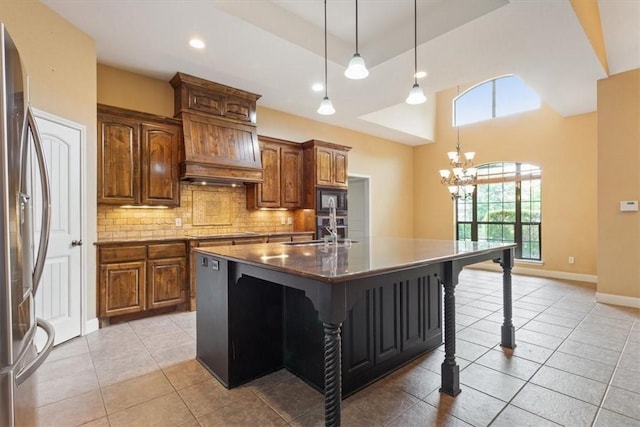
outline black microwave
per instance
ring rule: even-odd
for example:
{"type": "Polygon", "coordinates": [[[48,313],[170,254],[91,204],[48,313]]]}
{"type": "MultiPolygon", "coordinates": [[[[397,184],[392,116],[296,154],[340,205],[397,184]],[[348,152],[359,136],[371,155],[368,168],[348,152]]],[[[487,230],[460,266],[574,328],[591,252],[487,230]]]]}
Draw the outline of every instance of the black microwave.
{"type": "Polygon", "coordinates": [[[337,212],[342,213],[347,213],[347,190],[328,188],[317,188],[316,212],[321,213],[329,213],[331,205],[335,206],[337,212]]]}

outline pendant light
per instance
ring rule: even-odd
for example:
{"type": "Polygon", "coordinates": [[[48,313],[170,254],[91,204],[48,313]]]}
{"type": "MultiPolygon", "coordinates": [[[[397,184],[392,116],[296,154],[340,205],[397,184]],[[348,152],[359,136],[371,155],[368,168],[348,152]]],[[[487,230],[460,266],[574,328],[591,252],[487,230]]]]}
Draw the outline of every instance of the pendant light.
{"type": "Polygon", "coordinates": [[[350,79],[357,80],[366,78],[370,74],[366,67],[364,59],[360,55],[358,51],[358,2],[359,1],[355,0],[355,14],[356,18],[355,23],[355,30],[356,32],[355,37],[356,47],[356,51],[351,59],[347,68],[344,73],[345,76],[350,79]]]}
{"type": "Polygon", "coordinates": [[[414,0],[414,84],[411,89],[407,98],[406,99],[406,103],[414,105],[419,104],[426,102],[426,98],[422,89],[417,81],[417,0],[414,0]]]}
{"type": "Polygon", "coordinates": [[[326,9],[327,0],[324,0],[324,48],[325,46],[324,56],[325,70],[324,68],[325,78],[325,95],[317,111],[318,114],[325,115],[331,115],[335,113],[335,110],[333,106],[331,101],[328,96],[327,81],[327,7],[326,9]]]}

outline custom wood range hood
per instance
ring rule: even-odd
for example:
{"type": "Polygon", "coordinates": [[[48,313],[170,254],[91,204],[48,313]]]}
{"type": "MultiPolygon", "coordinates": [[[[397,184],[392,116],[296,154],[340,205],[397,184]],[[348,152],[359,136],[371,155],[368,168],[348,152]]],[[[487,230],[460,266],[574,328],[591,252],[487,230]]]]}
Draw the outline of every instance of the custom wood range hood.
{"type": "Polygon", "coordinates": [[[256,117],[256,101],[261,97],[259,95],[178,72],[170,81],[174,89],[175,117],[181,118],[183,125],[184,148],[181,161],[181,180],[221,184],[258,183],[263,181],[263,173],[257,136],[256,117]]]}

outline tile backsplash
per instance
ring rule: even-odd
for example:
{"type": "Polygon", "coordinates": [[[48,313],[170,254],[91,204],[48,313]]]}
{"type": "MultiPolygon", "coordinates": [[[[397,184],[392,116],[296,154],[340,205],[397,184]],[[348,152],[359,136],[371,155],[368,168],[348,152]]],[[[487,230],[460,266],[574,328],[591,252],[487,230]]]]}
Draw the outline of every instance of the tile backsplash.
{"type": "Polygon", "coordinates": [[[289,225],[287,220],[293,217],[293,211],[275,210],[246,210],[246,187],[212,186],[205,186],[186,183],[181,183],[181,202],[179,207],[166,209],[146,208],[122,208],[118,206],[98,205],[97,222],[98,240],[142,239],[155,238],[181,238],[187,236],[203,236],[241,232],[293,232],[293,225],[289,225]],[[176,226],[176,219],[181,219],[182,226],[176,226]],[[281,224],[284,217],[285,225],[281,224]]]}

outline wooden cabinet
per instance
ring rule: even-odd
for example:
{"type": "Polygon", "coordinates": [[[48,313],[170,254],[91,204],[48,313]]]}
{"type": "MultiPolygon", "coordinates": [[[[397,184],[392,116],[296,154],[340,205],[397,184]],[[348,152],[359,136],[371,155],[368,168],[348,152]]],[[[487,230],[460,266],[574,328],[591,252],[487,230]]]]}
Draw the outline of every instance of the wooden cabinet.
{"type": "Polygon", "coordinates": [[[219,117],[229,120],[256,125],[256,102],[261,96],[256,94],[203,79],[179,72],[174,75],[170,82],[174,89],[174,109],[176,115],[186,112],[192,112],[213,117],[219,117]]]}
{"type": "Polygon", "coordinates": [[[312,140],[304,143],[303,145],[305,160],[305,181],[308,187],[310,182],[313,186],[323,187],[346,188],[348,183],[347,166],[348,168],[348,152],[351,148],[344,146],[317,140],[312,140]]]}
{"type": "Polygon", "coordinates": [[[100,298],[101,300],[99,313],[100,317],[109,317],[139,312],[144,310],[145,306],[145,294],[144,290],[146,286],[145,273],[145,261],[135,261],[131,262],[100,265],[100,298]]]}
{"type": "Polygon", "coordinates": [[[98,105],[98,203],[122,205],[158,205],[175,206],[179,205],[179,159],[181,135],[181,126],[179,121],[103,105],[98,105]]]}
{"type": "Polygon", "coordinates": [[[260,136],[259,140],[263,170],[263,183],[247,186],[247,209],[270,208],[279,208],[296,209],[302,207],[303,152],[300,144],[268,137],[260,136]]]}
{"type": "Polygon", "coordinates": [[[111,317],[132,314],[165,307],[175,306],[186,302],[186,286],[188,279],[186,244],[184,240],[155,243],[109,244],[99,245],[97,255],[99,268],[98,287],[98,313],[102,322],[111,317]]]}

